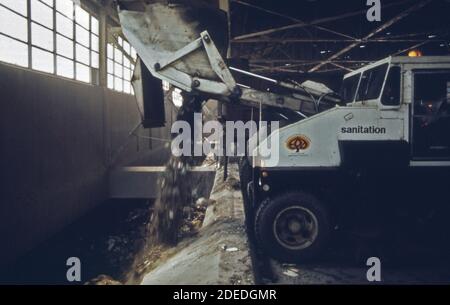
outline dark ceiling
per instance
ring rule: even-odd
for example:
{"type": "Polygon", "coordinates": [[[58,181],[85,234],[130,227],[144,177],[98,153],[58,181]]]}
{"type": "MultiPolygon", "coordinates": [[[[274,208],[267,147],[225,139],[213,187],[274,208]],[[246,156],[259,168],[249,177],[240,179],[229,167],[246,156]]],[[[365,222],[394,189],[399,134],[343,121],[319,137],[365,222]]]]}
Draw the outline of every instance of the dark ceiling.
{"type": "Polygon", "coordinates": [[[450,55],[450,0],[381,0],[381,22],[368,22],[366,14],[370,7],[366,5],[367,0],[248,0],[231,0],[231,28],[233,56],[249,58],[253,72],[265,74],[294,77],[302,74],[309,77],[320,74],[341,75],[369,62],[378,60],[391,55],[406,55],[410,49],[418,49],[425,55],[450,55]]]}

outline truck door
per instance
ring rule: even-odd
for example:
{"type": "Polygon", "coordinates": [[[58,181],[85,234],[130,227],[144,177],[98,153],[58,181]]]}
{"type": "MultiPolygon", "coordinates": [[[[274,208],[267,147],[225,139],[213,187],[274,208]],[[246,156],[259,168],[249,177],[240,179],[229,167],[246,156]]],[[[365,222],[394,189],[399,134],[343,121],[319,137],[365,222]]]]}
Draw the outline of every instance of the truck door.
{"type": "Polygon", "coordinates": [[[418,160],[450,160],[450,70],[422,70],[414,72],[414,86],[413,91],[414,101],[412,109],[412,149],[413,159],[418,160]]]}

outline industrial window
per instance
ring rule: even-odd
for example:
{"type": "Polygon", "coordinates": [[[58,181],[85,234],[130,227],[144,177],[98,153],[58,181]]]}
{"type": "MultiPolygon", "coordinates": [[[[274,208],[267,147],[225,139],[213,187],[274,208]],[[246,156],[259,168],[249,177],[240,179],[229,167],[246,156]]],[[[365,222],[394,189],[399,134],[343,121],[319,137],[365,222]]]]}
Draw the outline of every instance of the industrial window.
{"type": "Polygon", "coordinates": [[[99,68],[99,22],[95,16],[71,0],[0,0],[0,61],[72,79],[92,84],[92,73],[99,68]]]}
{"type": "Polygon", "coordinates": [[[0,0],[0,60],[9,63],[25,67],[29,67],[28,25],[28,17],[27,0],[0,0]]]}
{"type": "Polygon", "coordinates": [[[132,75],[133,73],[137,56],[135,49],[125,40],[120,36],[118,36],[116,42],[107,44],[107,74],[108,72],[107,82],[108,88],[113,90],[130,94],[135,94],[131,84],[132,75]]]}

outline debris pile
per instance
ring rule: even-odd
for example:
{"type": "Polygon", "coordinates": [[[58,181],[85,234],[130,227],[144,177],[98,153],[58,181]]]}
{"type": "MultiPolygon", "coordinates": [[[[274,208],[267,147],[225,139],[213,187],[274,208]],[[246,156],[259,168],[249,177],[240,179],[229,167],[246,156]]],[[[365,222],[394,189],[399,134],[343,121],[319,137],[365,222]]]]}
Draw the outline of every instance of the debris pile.
{"type": "MultiPolygon", "coordinates": [[[[153,245],[160,243],[174,246],[178,243],[179,233],[183,220],[183,208],[192,206],[194,191],[195,187],[191,178],[190,167],[204,160],[197,160],[193,157],[187,156],[177,157],[172,155],[166,167],[166,170],[159,182],[160,190],[159,196],[155,203],[154,210],[150,223],[149,233],[150,239],[150,243],[153,245]]],[[[177,115],[177,120],[188,122],[190,126],[194,127],[194,113],[201,112],[203,100],[198,97],[188,95],[183,92],[183,98],[184,102],[177,115]]],[[[189,145],[193,148],[194,139],[192,137],[189,145]]]]}
{"type": "Polygon", "coordinates": [[[179,230],[182,224],[183,218],[183,209],[190,206],[192,201],[192,195],[189,176],[189,166],[180,158],[172,157],[166,167],[166,171],[161,178],[159,183],[160,189],[160,194],[155,203],[154,210],[150,222],[150,237],[153,245],[158,242],[169,245],[177,245],[179,234],[179,230]]]}

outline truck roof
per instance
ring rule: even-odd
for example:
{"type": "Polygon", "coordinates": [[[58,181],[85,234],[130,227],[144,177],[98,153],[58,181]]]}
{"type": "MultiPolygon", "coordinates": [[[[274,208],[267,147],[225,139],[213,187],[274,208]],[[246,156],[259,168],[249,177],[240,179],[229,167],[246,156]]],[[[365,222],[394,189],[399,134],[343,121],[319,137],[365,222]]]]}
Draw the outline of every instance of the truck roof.
{"type": "Polygon", "coordinates": [[[450,63],[450,56],[422,56],[418,57],[400,56],[394,56],[392,57],[388,57],[360,68],[345,75],[344,78],[347,78],[365,71],[377,66],[387,63],[400,64],[437,64],[450,63]]]}

